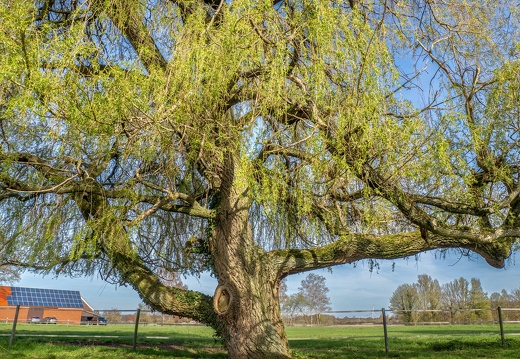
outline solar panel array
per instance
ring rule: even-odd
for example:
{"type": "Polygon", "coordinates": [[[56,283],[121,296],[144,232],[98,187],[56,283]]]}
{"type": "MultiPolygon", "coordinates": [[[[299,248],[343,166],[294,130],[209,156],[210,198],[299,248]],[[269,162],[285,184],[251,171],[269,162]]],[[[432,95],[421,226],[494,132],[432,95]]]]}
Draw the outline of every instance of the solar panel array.
{"type": "Polygon", "coordinates": [[[11,287],[11,295],[7,296],[8,305],[37,306],[59,307],[72,308],[83,308],[82,300],[79,291],[47,289],[34,288],[16,287],[11,287]]]}

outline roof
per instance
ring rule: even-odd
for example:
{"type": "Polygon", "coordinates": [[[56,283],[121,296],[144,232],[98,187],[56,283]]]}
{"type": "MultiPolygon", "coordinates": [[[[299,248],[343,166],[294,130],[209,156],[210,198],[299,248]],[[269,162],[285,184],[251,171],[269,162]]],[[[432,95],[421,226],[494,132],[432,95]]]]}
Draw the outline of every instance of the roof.
{"type": "Polygon", "coordinates": [[[0,286],[0,306],[8,306],[17,305],[35,307],[41,306],[46,307],[75,308],[82,308],[84,307],[82,299],[79,291],[34,288],[18,287],[0,286]]]}

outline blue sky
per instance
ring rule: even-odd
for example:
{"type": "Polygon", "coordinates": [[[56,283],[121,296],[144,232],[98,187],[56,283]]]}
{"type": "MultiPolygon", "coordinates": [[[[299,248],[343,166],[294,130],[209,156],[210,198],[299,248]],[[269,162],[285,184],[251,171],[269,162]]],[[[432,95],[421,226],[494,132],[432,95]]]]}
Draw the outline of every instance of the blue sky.
{"type": "MultiPolygon", "coordinates": [[[[470,259],[451,253],[444,259],[436,258],[435,252],[422,254],[417,262],[414,258],[396,260],[392,270],[392,261],[381,261],[379,270],[370,272],[367,263],[359,262],[356,266],[346,265],[333,267],[332,272],[326,269],[313,272],[325,276],[333,310],[380,309],[389,305],[389,299],[395,289],[401,284],[415,282],[419,274],[427,274],[443,284],[463,276],[468,280],[473,277],[480,279],[484,290],[489,294],[505,289],[509,291],[520,287],[520,264],[514,265],[514,257],[507,262],[504,269],[491,268],[482,258],[476,256],[470,259]]],[[[120,287],[108,284],[97,278],[72,278],[63,277],[55,278],[51,276],[41,277],[25,272],[17,286],[74,290],[79,290],[86,301],[96,309],[112,309],[129,310],[136,309],[141,300],[136,292],[131,287],[120,287]]],[[[182,280],[189,288],[212,295],[216,286],[216,280],[205,273],[199,279],[191,277],[182,280]]],[[[304,273],[288,277],[288,293],[296,292],[302,279],[308,274],[304,273]]]]}

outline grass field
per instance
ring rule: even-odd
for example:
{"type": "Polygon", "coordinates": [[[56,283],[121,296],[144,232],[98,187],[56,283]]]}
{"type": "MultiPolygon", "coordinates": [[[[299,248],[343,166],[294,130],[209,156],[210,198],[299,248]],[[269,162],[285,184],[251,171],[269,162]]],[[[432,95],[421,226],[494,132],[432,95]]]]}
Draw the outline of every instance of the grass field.
{"type": "MultiPolygon", "coordinates": [[[[321,327],[287,327],[287,333],[295,358],[339,359],[344,358],[494,358],[518,358],[520,354],[520,325],[505,324],[506,345],[502,347],[498,325],[388,326],[389,354],[385,353],[383,330],[381,326],[321,327]]],[[[13,347],[8,347],[11,325],[0,324],[0,358],[49,359],[115,359],[206,358],[211,359],[226,358],[226,354],[221,345],[212,338],[213,331],[209,328],[200,326],[139,326],[138,350],[132,351],[133,325],[110,325],[105,327],[89,326],[43,325],[19,324],[17,328],[17,337],[13,347]]]]}

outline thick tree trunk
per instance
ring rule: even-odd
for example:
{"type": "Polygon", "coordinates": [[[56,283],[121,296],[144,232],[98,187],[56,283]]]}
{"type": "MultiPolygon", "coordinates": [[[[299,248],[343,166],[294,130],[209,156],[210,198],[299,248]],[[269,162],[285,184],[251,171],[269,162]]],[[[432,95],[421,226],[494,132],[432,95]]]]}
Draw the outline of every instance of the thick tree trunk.
{"type": "Polygon", "coordinates": [[[223,323],[223,338],[231,359],[277,358],[290,358],[287,339],[281,318],[278,295],[281,271],[274,265],[274,261],[260,248],[255,244],[249,223],[250,202],[243,194],[247,191],[239,185],[246,181],[236,180],[236,168],[232,163],[228,163],[229,167],[222,181],[222,195],[215,220],[215,224],[210,242],[210,249],[219,283],[214,296],[214,307],[223,323]]]}
{"type": "Polygon", "coordinates": [[[231,300],[228,308],[218,308],[218,311],[225,309],[221,314],[224,321],[224,340],[229,353],[229,357],[233,359],[248,358],[290,358],[287,340],[279,310],[279,306],[275,295],[273,285],[257,277],[252,277],[242,282],[229,280],[222,288],[229,290],[231,300]]]}
{"type": "Polygon", "coordinates": [[[216,229],[217,251],[225,251],[226,255],[217,255],[213,257],[215,261],[214,265],[219,277],[219,285],[215,291],[214,302],[215,309],[224,324],[223,338],[230,357],[234,359],[249,358],[290,358],[287,339],[280,313],[278,294],[279,280],[277,271],[271,266],[268,258],[260,249],[255,247],[247,228],[232,225],[232,230],[223,232],[222,228],[216,229]]]}

